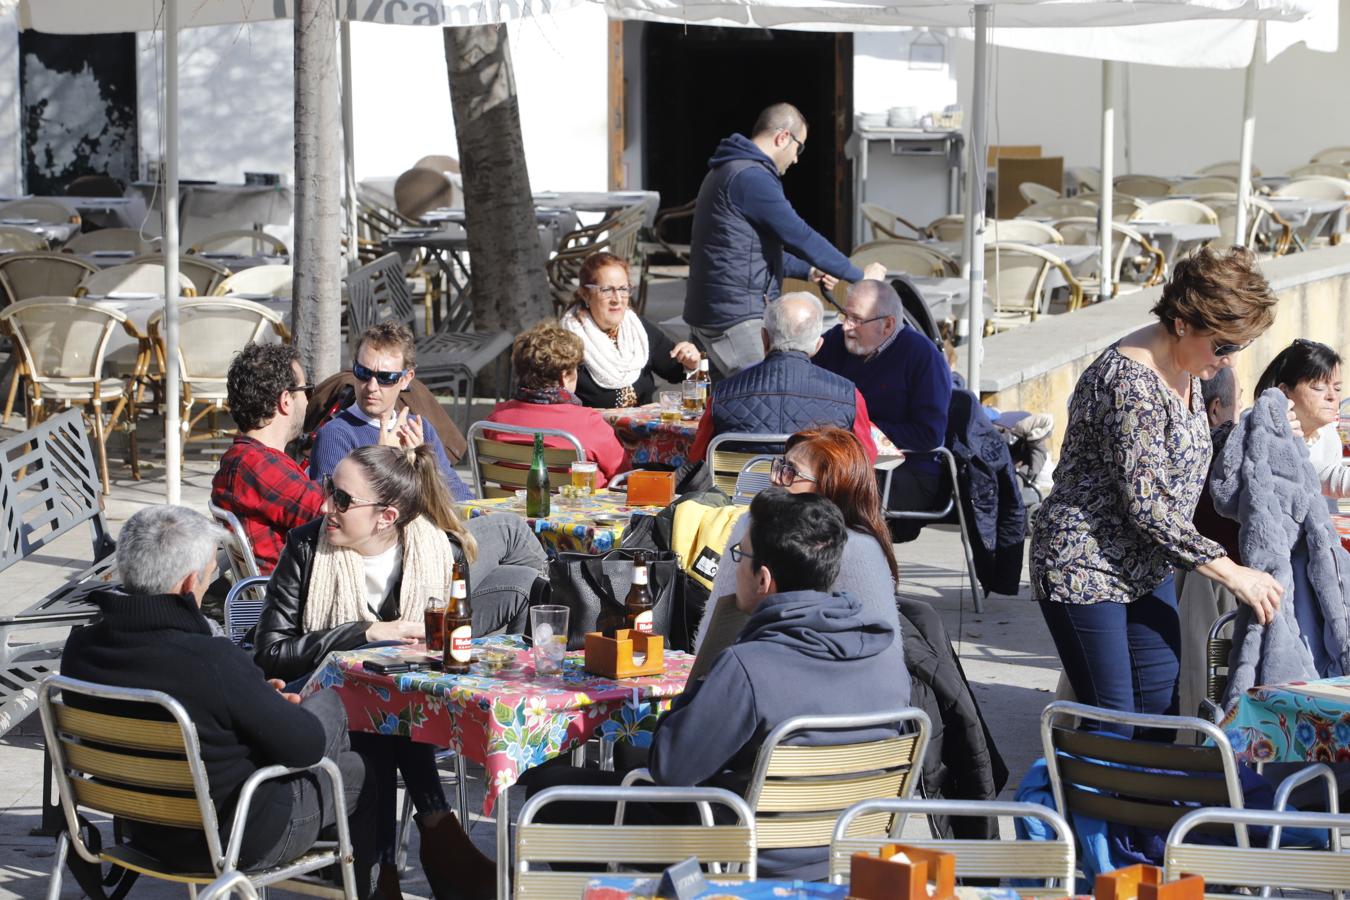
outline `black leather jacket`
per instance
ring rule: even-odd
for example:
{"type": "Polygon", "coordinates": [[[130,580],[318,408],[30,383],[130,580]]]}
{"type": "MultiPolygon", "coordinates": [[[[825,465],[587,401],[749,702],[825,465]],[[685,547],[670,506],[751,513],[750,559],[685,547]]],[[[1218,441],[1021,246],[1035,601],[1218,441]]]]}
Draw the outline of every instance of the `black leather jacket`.
{"type": "MultiPolygon", "coordinates": [[[[278,678],[289,682],[314,671],[330,652],[352,650],[369,643],[365,633],[370,623],[360,622],[347,623],[326,630],[307,632],[303,628],[304,598],[308,595],[310,576],[323,522],[321,518],[291,530],[284,550],[268,584],[266,602],[255,632],[253,657],[268,678],[278,678]]],[[[400,576],[391,583],[379,611],[380,621],[391,621],[399,617],[400,576]]],[[[463,552],[456,538],[448,534],[456,559],[463,559],[463,552]]],[[[465,566],[466,582],[471,578],[465,566]]]]}

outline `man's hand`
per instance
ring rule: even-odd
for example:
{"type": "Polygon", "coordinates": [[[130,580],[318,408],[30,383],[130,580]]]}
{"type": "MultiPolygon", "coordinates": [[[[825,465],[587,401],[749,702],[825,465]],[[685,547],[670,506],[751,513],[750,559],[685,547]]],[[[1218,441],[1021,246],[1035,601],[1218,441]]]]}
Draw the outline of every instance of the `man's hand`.
{"type": "Polygon", "coordinates": [[[811,267],[808,280],[819,283],[825,290],[833,290],[839,279],[817,268],[811,267]]]}
{"type": "Polygon", "coordinates": [[[282,679],[268,679],[267,683],[279,692],[283,698],[292,703],[297,704],[302,703],[302,698],[299,694],[288,692],[284,690],[286,684],[282,679]]]}
{"type": "Polygon", "coordinates": [[[700,352],[691,342],[683,341],[676,344],[670,353],[670,357],[676,360],[688,371],[692,371],[698,367],[700,359],[700,352]]]}
{"type": "Polygon", "coordinates": [[[865,280],[872,280],[885,281],[887,273],[885,265],[879,262],[873,262],[864,267],[863,271],[865,280]]]}
{"type": "Polygon", "coordinates": [[[379,423],[379,437],[377,443],[382,446],[401,447],[405,449],[415,448],[424,442],[424,432],[422,418],[412,414],[405,408],[396,413],[392,409],[383,416],[379,423]]]}

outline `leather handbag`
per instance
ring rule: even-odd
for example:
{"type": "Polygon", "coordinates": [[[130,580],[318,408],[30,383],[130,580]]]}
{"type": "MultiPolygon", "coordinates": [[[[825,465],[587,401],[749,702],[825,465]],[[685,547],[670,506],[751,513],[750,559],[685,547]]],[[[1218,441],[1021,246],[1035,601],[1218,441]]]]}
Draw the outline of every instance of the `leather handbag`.
{"type": "MultiPolygon", "coordinates": [[[[621,609],[631,586],[634,550],[616,549],[603,554],[561,552],[549,565],[549,580],[551,587],[551,603],[569,607],[568,650],[583,648],[585,633],[595,631],[600,611],[608,605],[621,609]]],[[[647,550],[649,587],[653,602],[653,632],[668,637],[677,600],[683,597],[685,576],[673,552],[647,550]]]]}

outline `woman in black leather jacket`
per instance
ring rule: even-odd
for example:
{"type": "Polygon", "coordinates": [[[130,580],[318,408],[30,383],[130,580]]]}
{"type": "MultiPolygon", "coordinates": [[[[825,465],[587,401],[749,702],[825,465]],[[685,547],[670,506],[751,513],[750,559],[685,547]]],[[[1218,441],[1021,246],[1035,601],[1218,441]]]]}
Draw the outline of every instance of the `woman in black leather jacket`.
{"type": "MultiPolygon", "coordinates": [[[[417,643],[424,639],[423,617],[427,596],[450,597],[452,559],[469,562],[465,587],[473,602],[475,635],[507,630],[522,631],[531,591],[547,560],[532,532],[520,517],[496,515],[460,522],[446,490],[433,452],[426,445],[408,449],[375,445],[354,449],[325,481],[324,517],[293,530],[269,583],[266,604],[255,633],[255,660],[269,677],[292,681],[314,671],[330,651],[350,650],[375,642],[417,643]]],[[[474,848],[449,810],[435,762],[435,747],[402,737],[352,732],[352,745],[377,775],[377,837],[381,859],[380,883],[383,893],[397,890],[394,768],[400,770],[418,811],[424,868],[437,899],[492,896],[496,867],[474,848]]]]}

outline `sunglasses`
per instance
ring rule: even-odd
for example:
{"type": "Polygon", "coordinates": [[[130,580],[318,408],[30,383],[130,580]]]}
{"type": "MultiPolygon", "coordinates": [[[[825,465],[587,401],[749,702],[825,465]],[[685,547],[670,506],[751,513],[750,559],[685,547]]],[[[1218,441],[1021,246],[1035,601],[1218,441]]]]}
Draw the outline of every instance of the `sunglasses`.
{"type": "Polygon", "coordinates": [[[781,456],[772,461],[770,471],[771,481],[778,486],[787,487],[800,480],[813,483],[817,482],[816,478],[804,475],[790,462],[781,456]]]}
{"type": "Polygon", "coordinates": [[[302,393],[307,397],[312,396],[316,386],[314,385],[308,384],[289,387],[285,390],[289,393],[294,393],[298,392],[302,393]]]}
{"type": "Polygon", "coordinates": [[[1218,343],[1211,340],[1213,354],[1217,357],[1226,357],[1246,349],[1253,342],[1249,341],[1241,344],[1229,343],[1218,343]]]}
{"type": "Polygon", "coordinates": [[[352,372],[355,378],[362,383],[368,382],[373,377],[380,386],[390,386],[394,385],[407,373],[407,369],[396,371],[382,371],[370,369],[358,363],[353,363],[352,372]]]}
{"type": "Polygon", "coordinates": [[[346,491],[336,487],[330,474],[324,477],[323,484],[323,489],[326,496],[331,499],[335,508],[338,512],[345,513],[353,507],[373,506],[383,506],[383,504],[354,497],[346,491]]]}

